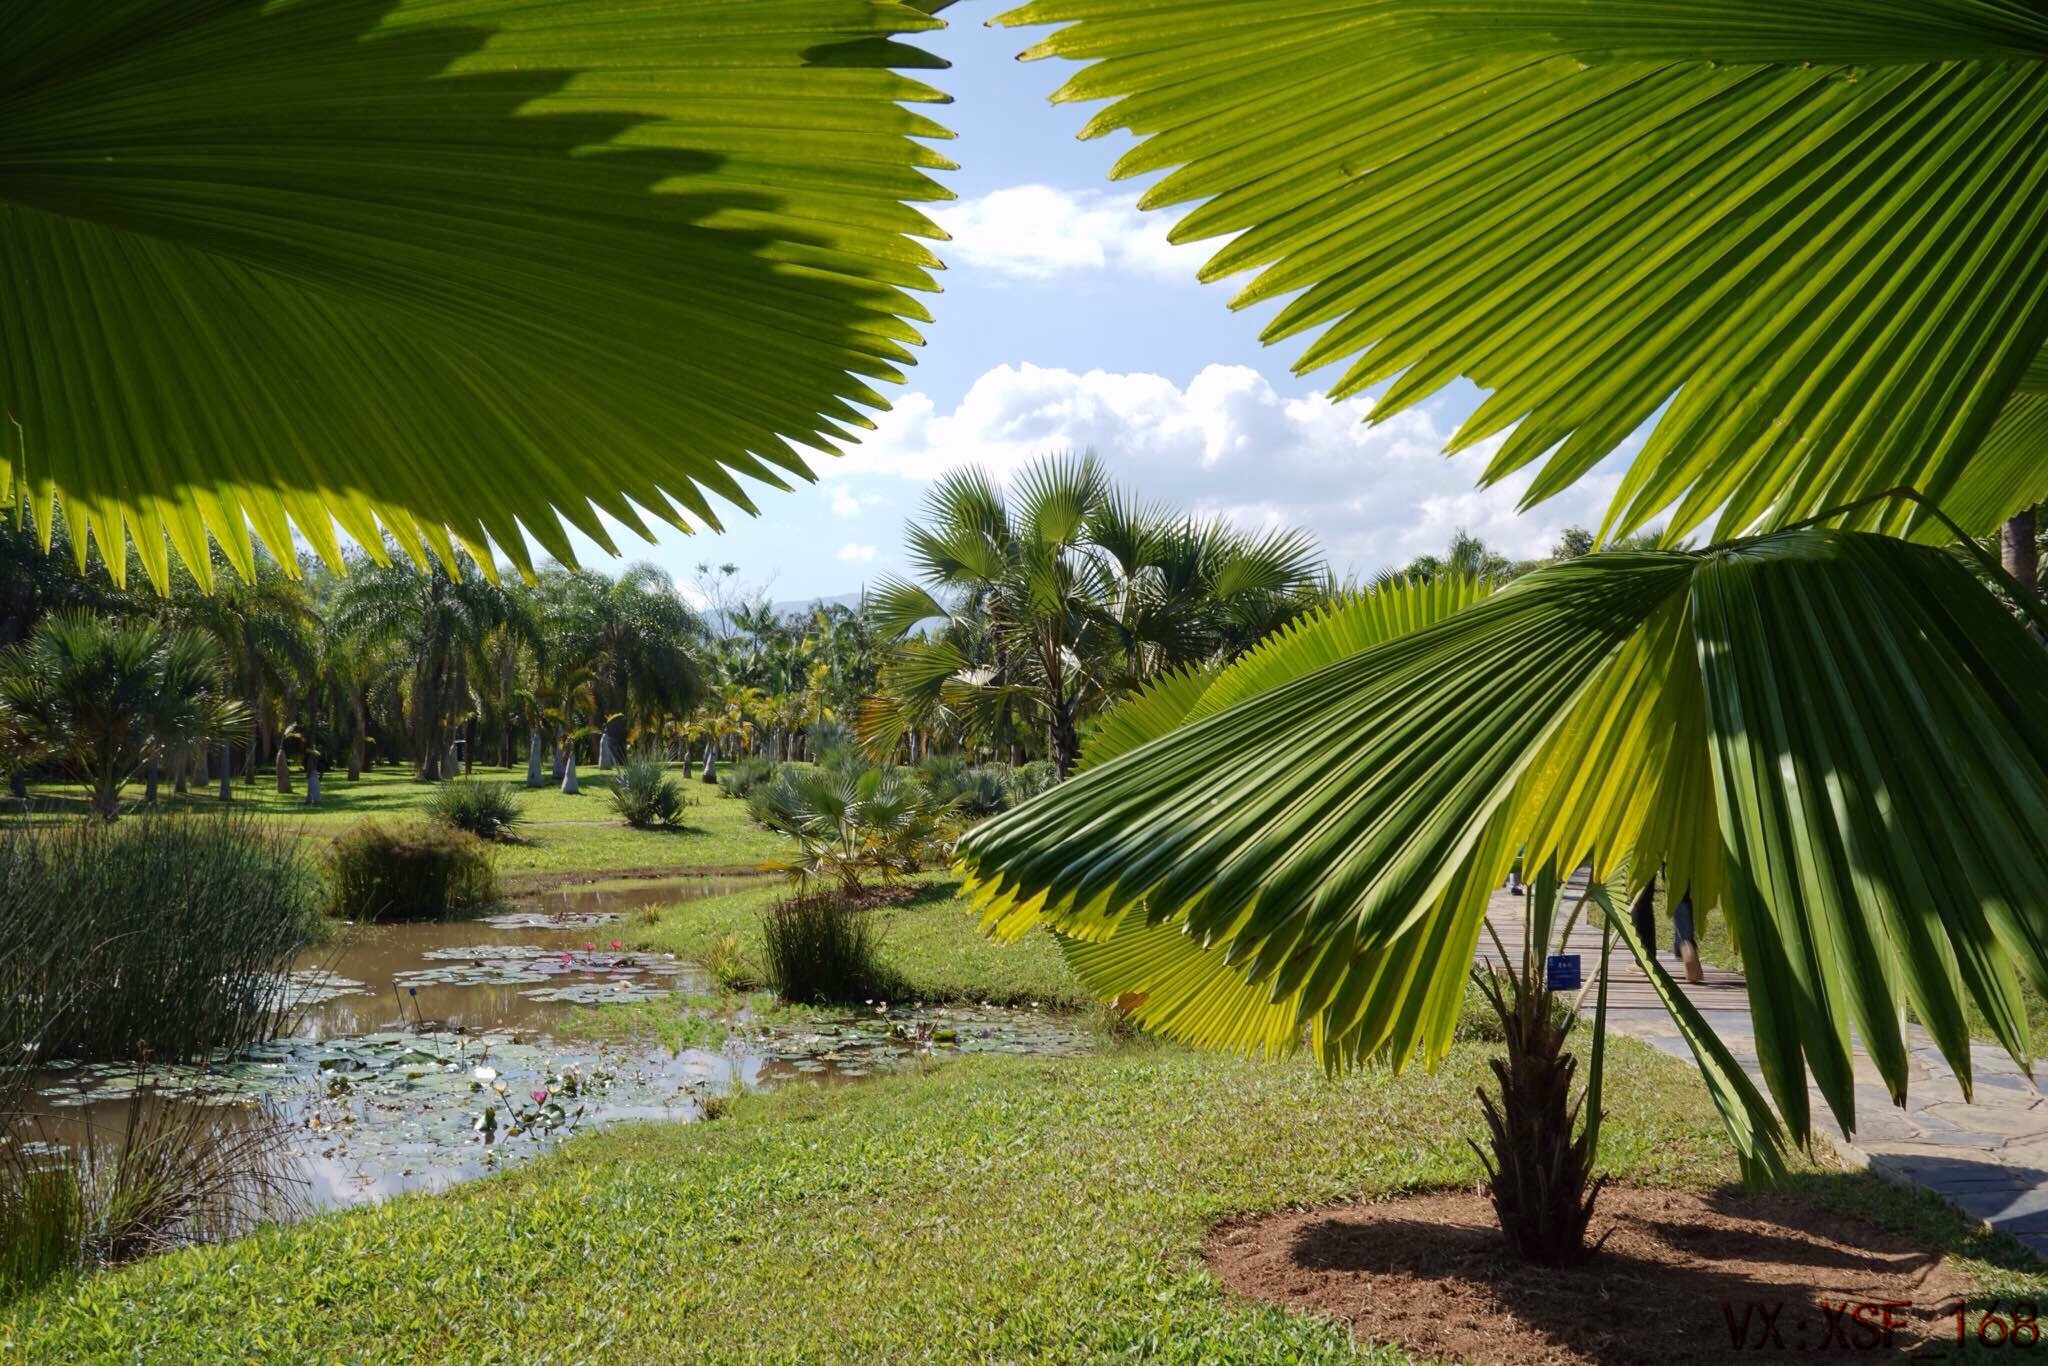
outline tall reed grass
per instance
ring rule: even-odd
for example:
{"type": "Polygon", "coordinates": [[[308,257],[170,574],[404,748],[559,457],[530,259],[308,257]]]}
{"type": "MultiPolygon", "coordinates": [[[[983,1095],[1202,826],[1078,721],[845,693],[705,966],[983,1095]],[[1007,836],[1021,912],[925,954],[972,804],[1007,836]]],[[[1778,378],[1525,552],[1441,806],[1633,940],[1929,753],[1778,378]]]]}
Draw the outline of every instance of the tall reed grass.
{"type": "Polygon", "coordinates": [[[281,981],[301,951],[321,936],[317,874],[298,857],[291,837],[238,815],[146,814],[117,823],[77,822],[52,827],[0,826],[0,1049],[17,1060],[182,1061],[270,1037],[280,1028],[285,1007],[281,981]]]}

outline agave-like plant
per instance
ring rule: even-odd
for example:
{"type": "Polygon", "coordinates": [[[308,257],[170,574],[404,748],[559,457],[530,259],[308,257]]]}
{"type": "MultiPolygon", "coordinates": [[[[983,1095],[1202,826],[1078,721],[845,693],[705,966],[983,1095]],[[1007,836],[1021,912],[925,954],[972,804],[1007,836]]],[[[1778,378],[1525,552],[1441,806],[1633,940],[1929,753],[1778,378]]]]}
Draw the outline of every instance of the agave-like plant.
{"type": "Polygon", "coordinates": [[[114,5],[27,0],[10,6],[0,86],[0,257],[7,285],[0,321],[0,500],[60,501],[79,556],[93,538],[118,577],[128,537],[151,580],[164,583],[172,550],[206,583],[209,534],[244,578],[252,572],[252,534],[289,561],[294,532],[333,563],[341,540],[452,557],[457,542],[488,565],[491,547],[529,570],[532,544],[570,563],[569,525],[610,548],[604,515],[644,535],[647,517],[717,527],[711,494],[750,509],[738,474],[776,485],[807,473],[793,446],[830,451],[909,361],[936,259],[916,239],[940,235],[911,202],[946,197],[926,172],[949,164],[920,140],[946,132],[911,106],[942,97],[899,69],[942,65],[901,38],[939,27],[934,0],[672,0],[654,5],[585,0],[142,0],[114,5]]]}

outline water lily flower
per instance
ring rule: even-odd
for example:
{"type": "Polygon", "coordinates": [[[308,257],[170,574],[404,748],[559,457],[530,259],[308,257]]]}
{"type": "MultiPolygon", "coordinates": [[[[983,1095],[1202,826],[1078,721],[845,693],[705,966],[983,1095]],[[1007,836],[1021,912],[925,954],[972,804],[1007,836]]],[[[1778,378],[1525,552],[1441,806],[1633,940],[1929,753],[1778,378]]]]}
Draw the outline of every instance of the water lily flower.
{"type": "Polygon", "coordinates": [[[547,1089],[543,1088],[534,1090],[531,1094],[536,1104],[545,1104],[550,1094],[547,1089]]]}
{"type": "Polygon", "coordinates": [[[621,949],[621,941],[614,939],[610,941],[610,948],[615,951],[621,949]]]}

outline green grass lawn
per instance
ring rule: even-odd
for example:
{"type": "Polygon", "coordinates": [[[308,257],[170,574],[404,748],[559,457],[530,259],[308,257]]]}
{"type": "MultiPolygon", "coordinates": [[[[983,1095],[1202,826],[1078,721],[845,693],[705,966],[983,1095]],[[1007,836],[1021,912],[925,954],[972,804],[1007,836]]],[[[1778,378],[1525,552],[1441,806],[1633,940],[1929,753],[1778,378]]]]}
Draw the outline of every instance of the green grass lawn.
{"type": "MultiPolygon", "coordinates": [[[[1009,944],[985,937],[972,910],[953,894],[958,884],[948,875],[933,872],[914,879],[920,890],[912,901],[871,912],[880,934],[879,961],[906,999],[935,1002],[968,1001],[1078,1009],[1095,1005],[1068,969],[1052,936],[1036,930],[1009,944]]],[[[704,963],[720,954],[713,946],[730,935],[737,969],[728,984],[745,988],[763,984],[760,914],[771,901],[789,894],[788,883],[778,878],[738,892],[661,909],[651,924],[634,924],[620,935],[634,948],[673,952],[680,957],[704,963]]]]}
{"type": "MultiPolygon", "coordinates": [[[[1479,1171],[1464,1138],[1479,1131],[1472,1097],[1484,1051],[1462,1044],[1438,1076],[1372,1070],[1333,1082],[1308,1063],[1261,1065],[1139,1044],[1068,1060],[972,1059],[842,1089],[797,1088],[741,1100],[728,1118],[702,1124],[634,1127],[576,1139],[550,1159],[453,1192],[335,1214],[224,1246],[188,1250],[49,1290],[0,1313],[0,1352],[21,1360],[590,1360],[1097,1361],[1128,1356],[1180,1361],[1354,1360],[1364,1356],[1340,1328],[1227,1298],[1198,1261],[1204,1230],[1222,1215],[1475,1180],[1479,1171]]],[[[1613,1048],[1604,1162],[1630,1181],[1706,1188],[1734,1174],[1716,1124],[1691,1071],[1623,1038],[1613,1048]]],[[[2007,1240],[1977,1237],[1939,1207],[1863,1177],[1808,1176],[1818,1193],[1963,1253],[2024,1266],[2007,1240]]],[[[1972,1263],[1985,1289],[2037,1294],[2031,1274],[1972,1263]]]]}
{"type": "MultiPolygon", "coordinates": [[[[682,830],[631,830],[615,815],[607,789],[609,777],[594,768],[579,772],[583,791],[570,797],[551,787],[519,791],[525,822],[519,830],[521,843],[500,845],[496,862],[501,874],[530,881],[547,874],[666,870],[749,869],[782,852],[785,841],[748,821],[745,802],[724,797],[679,765],[673,766],[691,800],[682,830]]],[[[352,784],[338,773],[325,775],[320,808],[304,806],[304,774],[294,771],[292,795],[277,793],[273,774],[266,772],[252,785],[237,784],[232,805],[302,832],[309,853],[315,854],[343,830],[366,818],[397,821],[419,817],[434,787],[412,781],[408,769],[374,769],[352,784]]],[[[75,787],[51,783],[32,790],[32,803],[38,817],[82,815],[86,808],[75,787]]],[[[167,807],[215,811],[220,805],[211,788],[178,797],[165,786],[160,798],[167,807]]],[[[525,770],[477,767],[474,778],[523,784],[525,770]]],[[[142,790],[136,785],[128,795],[139,800],[142,790]]]]}

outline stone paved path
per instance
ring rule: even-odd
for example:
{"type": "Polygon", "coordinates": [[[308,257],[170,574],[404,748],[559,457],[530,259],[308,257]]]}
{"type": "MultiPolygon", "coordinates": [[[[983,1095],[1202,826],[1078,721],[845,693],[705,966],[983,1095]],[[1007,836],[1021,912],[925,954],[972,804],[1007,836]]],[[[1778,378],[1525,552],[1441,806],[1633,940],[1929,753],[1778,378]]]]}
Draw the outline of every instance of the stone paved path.
{"type": "MultiPolygon", "coordinates": [[[[1895,1108],[1874,1066],[1858,1049],[1855,1058],[1857,1132],[1853,1140],[1841,1135],[1817,1090],[1812,1101],[1816,1132],[1824,1134],[1848,1162],[1937,1193],[1966,1214],[2012,1234],[2038,1254],[2048,1256],[2048,1097],[1996,1045],[1972,1045],[1975,1100],[1966,1103],[1953,1074],[1924,1030],[1910,1025],[1908,1105],[1895,1108]]],[[[1650,985],[1621,946],[1615,947],[1608,1006],[1611,1025],[1691,1065],[1691,1054],[1650,985]]],[[[1762,1090],[1746,989],[1739,973],[1709,968],[1705,984],[1687,986],[1666,944],[1659,955],[1695,1005],[1762,1090]]],[[[1523,899],[1497,891],[1487,916],[1519,968],[1523,899]]],[[[1568,942],[1569,951],[1581,953],[1588,978],[1598,969],[1599,935],[1581,919],[1568,942]]],[[[1491,937],[1482,933],[1480,959],[1498,956],[1491,937]]],[[[1577,898],[1573,889],[1561,901],[1561,915],[1577,898]]]]}

